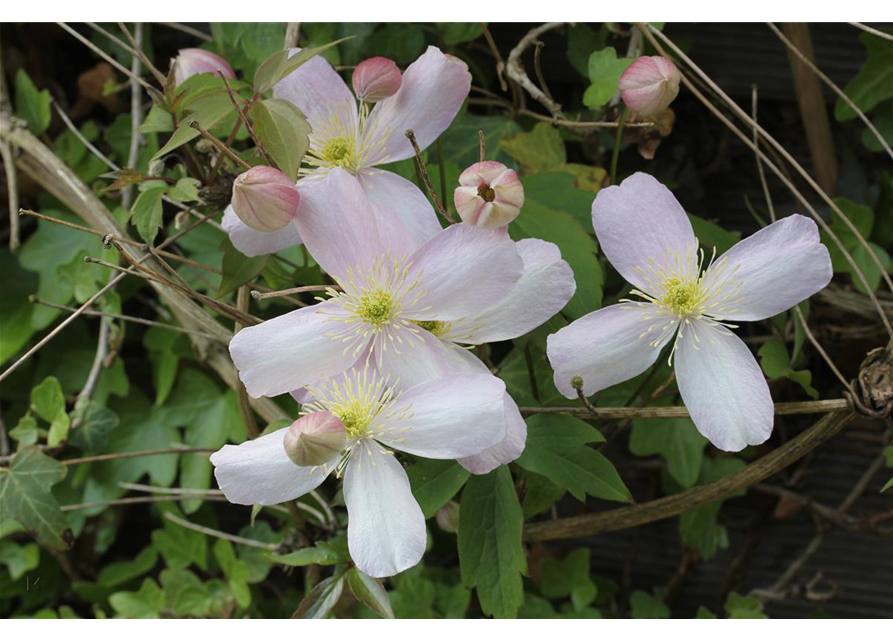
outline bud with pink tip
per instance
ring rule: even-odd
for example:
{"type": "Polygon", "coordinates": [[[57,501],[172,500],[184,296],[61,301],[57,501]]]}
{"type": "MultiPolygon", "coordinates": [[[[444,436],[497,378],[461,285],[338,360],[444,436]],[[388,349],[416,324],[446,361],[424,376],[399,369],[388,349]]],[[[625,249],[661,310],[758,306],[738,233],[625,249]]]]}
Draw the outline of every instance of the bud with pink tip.
{"type": "Polygon", "coordinates": [[[373,57],[362,62],[353,70],[352,83],[356,96],[362,101],[368,103],[376,103],[397,93],[402,83],[402,75],[398,67],[393,61],[383,57],[373,57]]]}
{"type": "Polygon", "coordinates": [[[524,201],[524,191],[523,186],[516,172],[496,161],[483,161],[468,167],[461,175],[459,179],[460,186],[454,191],[454,203],[461,219],[467,224],[487,229],[505,226],[518,216],[524,201]]]}
{"type": "Polygon", "coordinates": [[[339,456],[346,443],[346,428],[339,418],[328,412],[317,412],[302,417],[292,423],[284,437],[283,444],[286,454],[298,466],[311,467],[321,465],[333,460],[339,456]]]}
{"type": "Polygon", "coordinates": [[[235,79],[235,73],[230,65],[221,57],[211,52],[196,48],[179,49],[179,54],[172,64],[175,76],[175,85],[179,85],[192,76],[204,73],[211,73],[216,75],[218,70],[222,71],[224,76],[228,79],[235,79]]]}
{"type": "Polygon", "coordinates": [[[456,533],[458,530],[460,505],[454,501],[450,501],[436,512],[435,518],[438,525],[443,531],[450,533],[456,533]]]}
{"type": "Polygon", "coordinates": [[[618,83],[622,100],[629,109],[643,116],[652,116],[664,111],[676,97],[679,91],[680,73],[674,64],[668,59],[658,56],[644,56],[637,59],[622,75],[618,83]]]}
{"type": "Polygon", "coordinates": [[[299,195],[292,180],[283,173],[269,166],[256,166],[239,175],[233,183],[232,206],[238,217],[248,226],[259,231],[270,232],[284,228],[293,218],[297,210],[299,202],[299,195]]]}

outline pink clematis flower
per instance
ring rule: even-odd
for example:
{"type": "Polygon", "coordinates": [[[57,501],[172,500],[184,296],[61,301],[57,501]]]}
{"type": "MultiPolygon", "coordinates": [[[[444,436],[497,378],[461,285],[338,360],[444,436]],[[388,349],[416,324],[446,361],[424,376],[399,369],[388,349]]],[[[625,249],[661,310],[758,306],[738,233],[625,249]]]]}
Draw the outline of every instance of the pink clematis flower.
{"type": "MultiPolygon", "coordinates": [[[[413,149],[404,133],[412,128],[421,149],[433,143],[452,122],[469,92],[471,76],[465,64],[444,54],[434,46],[430,48],[406,69],[396,93],[379,101],[370,111],[367,103],[360,103],[340,76],[323,57],[316,56],[274,86],[274,96],[291,101],[305,114],[311,126],[310,147],[305,161],[309,167],[301,170],[305,177],[320,177],[337,168],[344,170],[363,187],[374,207],[399,217],[417,240],[425,239],[440,228],[435,212],[424,195],[415,184],[379,166],[413,157],[413,149]]],[[[300,243],[301,238],[293,224],[271,234],[247,228],[229,207],[224,216],[223,225],[235,246],[245,255],[254,256],[272,253],[300,243]]],[[[303,179],[298,182],[299,191],[308,181],[303,179]]],[[[333,193],[329,196],[337,200],[339,194],[333,193]]]]}
{"type": "MultiPolygon", "coordinates": [[[[576,290],[572,272],[553,244],[533,239],[513,243],[504,229],[486,230],[459,223],[418,240],[397,217],[376,208],[361,185],[340,167],[302,190],[302,212],[295,224],[314,258],[343,289],[330,292],[328,300],[241,330],[230,343],[230,352],[249,393],[255,397],[290,392],[339,374],[370,354],[378,370],[406,386],[467,371],[490,374],[485,365],[461,346],[514,338],[535,328],[560,311],[576,290]]],[[[459,460],[470,470],[480,474],[521,455],[527,430],[514,402],[505,394],[506,440],[473,458],[459,460]]]]}
{"type": "Polygon", "coordinates": [[[178,56],[172,62],[172,68],[174,72],[174,83],[178,86],[192,76],[204,73],[217,74],[218,70],[222,71],[224,76],[229,79],[236,79],[235,73],[227,61],[221,57],[207,50],[194,48],[179,49],[178,56]]]}
{"type": "Polygon", "coordinates": [[[797,214],[775,222],[742,241],[703,269],[704,257],[687,216],[670,191],[649,175],[637,173],[616,186],[601,190],[592,206],[593,226],[604,253],[621,275],[635,287],[632,292],[641,301],[623,301],[586,315],[548,338],[547,354],[554,369],[554,384],[568,398],[577,397],[571,379],[580,375],[586,396],[641,374],[654,363],[663,347],[672,341],[671,362],[675,355],[676,377],[680,393],[698,430],[720,449],[733,452],[766,441],[773,428],[773,404],[765,378],[749,349],[730,329],[730,321],[758,321],[783,312],[824,288],[832,277],[831,261],[814,222],[797,214]]]}
{"type": "Polygon", "coordinates": [[[459,179],[460,186],[454,190],[454,203],[461,219],[466,223],[483,228],[495,228],[507,225],[518,216],[524,201],[524,191],[523,186],[516,172],[509,169],[501,163],[493,161],[484,161],[472,165],[463,171],[459,179]]]}
{"type": "Polygon", "coordinates": [[[309,390],[311,399],[302,406],[303,413],[327,412],[342,421],[347,436],[343,451],[331,460],[313,467],[296,465],[289,457],[285,443],[291,429],[285,428],[240,445],[227,445],[211,456],[218,484],[230,503],[271,505],[295,499],[317,488],[332,472],[343,479],[344,501],[348,511],[348,544],[351,556],[361,571],[375,577],[390,577],[419,563],[426,546],[425,518],[412,493],[406,472],[393,455],[395,450],[433,459],[449,459],[474,454],[504,439],[503,407],[504,383],[490,374],[458,374],[446,384],[439,380],[425,382],[398,392],[368,364],[309,390]]]}
{"type": "Polygon", "coordinates": [[[618,88],[621,92],[621,98],[628,108],[642,116],[653,116],[665,110],[673,101],[679,93],[680,74],[676,66],[668,59],[658,56],[644,56],[637,59],[622,75],[618,83],[618,88]]]}

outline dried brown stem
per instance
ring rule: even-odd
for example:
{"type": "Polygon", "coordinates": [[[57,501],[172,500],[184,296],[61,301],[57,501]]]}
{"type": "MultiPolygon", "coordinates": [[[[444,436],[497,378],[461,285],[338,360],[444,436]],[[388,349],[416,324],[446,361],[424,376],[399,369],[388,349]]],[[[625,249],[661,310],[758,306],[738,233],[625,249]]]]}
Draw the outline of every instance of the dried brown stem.
{"type": "Polygon", "coordinates": [[[421,151],[419,147],[413,131],[410,129],[405,132],[405,136],[409,139],[415,154],[415,163],[427,190],[436,208],[441,215],[452,224],[456,222],[447,211],[441,202],[432,184],[423,160],[421,156],[421,151]]]}
{"type": "MultiPolygon", "coordinates": [[[[600,419],[657,418],[685,418],[690,417],[687,407],[603,407],[591,406],[591,408],[569,407],[520,407],[522,415],[531,415],[541,413],[565,413],[575,415],[588,415],[600,419]]],[[[849,401],[845,399],[830,399],[813,401],[778,403],[774,405],[776,415],[791,415],[836,412],[849,408],[849,401]]]]}

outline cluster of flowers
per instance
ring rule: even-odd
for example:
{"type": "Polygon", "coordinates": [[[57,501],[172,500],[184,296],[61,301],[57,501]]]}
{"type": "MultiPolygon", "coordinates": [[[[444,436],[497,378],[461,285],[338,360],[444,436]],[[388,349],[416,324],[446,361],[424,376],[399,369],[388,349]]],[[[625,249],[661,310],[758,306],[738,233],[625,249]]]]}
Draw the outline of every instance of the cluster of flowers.
{"type": "MultiPolygon", "coordinates": [[[[432,459],[454,459],[474,474],[486,473],[521,456],[526,440],[526,424],[504,385],[470,350],[471,346],[523,336],[560,312],[575,292],[574,274],[555,245],[538,239],[511,240],[506,227],[520,213],[525,194],[517,173],[496,162],[478,162],[462,172],[453,202],[463,222],[442,228],[431,205],[416,185],[379,166],[414,156],[404,131],[412,128],[422,149],[435,141],[453,120],[470,90],[470,75],[464,63],[432,47],[402,74],[393,62],[379,57],[363,62],[354,70],[352,92],[326,60],[316,56],[274,87],[274,94],[296,104],[312,127],[306,170],[296,184],[271,167],[256,167],[238,176],[223,223],[234,245],[247,255],[269,254],[301,242],[335,283],[319,302],[238,332],[229,352],[251,397],[291,394],[301,405],[301,416],[291,426],[237,446],[227,445],[211,457],[220,488],[232,503],[269,505],[294,499],[317,488],[331,473],[342,479],[351,556],[362,571],[374,577],[391,576],[420,562],[426,540],[424,517],[394,450],[432,459]]],[[[640,172],[599,192],[592,206],[593,227],[606,258],[633,287],[633,297],[584,316],[549,337],[547,351],[558,390],[568,398],[591,394],[644,372],[670,342],[680,393],[698,429],[722,450],[734,451],[766,441],[773,428],[773,406],[766,380],[746,345],[730,331],[731,322],[760,320],[782,312],[824,287],[831,279],[831,263],[813,222],[796,214],[768,226],[716,259],[705,260],[685,211],[664,185],[640,172]]],[[[679,72],[663,58],[640,58],[624,75],[619,86],[628,107],[646,115],[665,109],[678,92],[679,72]]]]}

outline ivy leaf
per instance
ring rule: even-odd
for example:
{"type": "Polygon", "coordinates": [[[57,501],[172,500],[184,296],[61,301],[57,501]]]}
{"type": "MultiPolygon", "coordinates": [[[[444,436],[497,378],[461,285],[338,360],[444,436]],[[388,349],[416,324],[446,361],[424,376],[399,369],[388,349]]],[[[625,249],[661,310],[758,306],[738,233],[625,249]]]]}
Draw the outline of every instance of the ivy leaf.
{"type": "Polygon", "coordinates": [[[794,371],[786,345],[780,340],[774,339],[760,347],[758,353],[763,371],[769,378],[774,380],[783,377],[787,378],[799,384],[810,397],[817,399],[819,395],[817,390],[811,386],[811,372],[807,370],[794,371]]]}
{"type": "Polygon", "coordinates": [[[281,171],[292,179],[296,180],[298,172],[309,145],[310,126],[304,114],[294,105],[283,99],[274,98],[253,103],[250,110],[254,123],[254,129],[263,147],[281,171]]]}
{"type": "Polygon", "coordinates": [[[51,120],[51,98],[48,90],[38,90],[24,69],[19,69],[16,75],[15,88],[16,116],[27,122],[32,133],[37,137],[48,129],[51,120]]]}
{"type": "MultiPolygon", "coordinates": [[[[870,34],[862,34],[860,38],[867,49],[867,59],[856,77],[844,87],[844,91],[862,111],[866,113],[872,110],[877,104],[893,96],[893,42],[870,34]]],[[[847,121],[857,117],[857,113],[842,100],[838,99],[835,108],[835,116],[838,121],[847,121]]]]}
{"type": "Polygon", "coordinates": [[[261,94],[272,88],[281,80],[296,70],[305,63],[317,55],[352,38],[352,36],[334,41],[318,47],[306,48],[294,55],[290,55],[290,51],[286,50],[280,51],[267,58],[258,68],[254,76],[254,90],[256,94],[261,94]]]}
{"type": "Polygon", "coordinates": [[[517,461],[518,465],[527,470],[544,475],[557,485],[571,492],[578,500],[583,501],[586,494],[605,499],[623,502],[632,502],[631,494],[617,473],[613,465],[601,454],[586,445],[595,442],[603,442],[604,438],[596,429],[583,421],[569,416],[557,414],[538,414],[527,419],[528,435],[525,451],[517,461]]]}
{"type": "Polygon", "coordinates": [[[199,196],[198,189],[201,183],[197,179],[185,177],[179,179],[175,185],[167,190],[167,195],[174,200],[185,203],[199,201],[199,196]]]}
{"type": "Polygon", "coordinates": [[[445,460],[420,459],[407,470],[413,494],[420,506],[426,519],[434,516],[438,510],[453,498],[469,478],[470,473],[455,461],[445,460]]]}
{"type": "Polygon", "coordinates": [[[224,539],[218,539],[215,543],[213,549],[215,557],[220,565],[238,605],[244,608],[249,606],[251,602],[251,592],[248,585],[249,571],[247,564],[243,561],[238,559],[231,543],[224,539]]]}
{"type": "Polygon", "coordinates": [[[540,173],[555,170],[565,164],[567,159],[564,143],[558,130],[547,123],[537,123],[531,132],[521,132],[505,136],[499,141],[500,148],[520,163],[522,172],[526,174],[540,173]]]}
{"type": "Polygon", "coordinates": [[[342,595],[346,574],[340,573],[319,582],[301,602],[298,608],[291,617],[294,619],[321,619],[326,617],[334,607],[342,595]]]}
{"type": "Polygon", "coordinates": [[[463,583],[469,588],[476,588],[482,609],[487,614],[499,618],[513,618],[524,600],[521,573],[526,571],[526,561],[521,544],[523,517],[508,467],[502,466],[488,474],[471,476],[463,491],[460,508],[458,539],[460,566],[463,583]]]}
{"type": "Polygon", "coordinates": [[[133,221],[141,238],[151,246],[163,221],[163,208],[162,199],[166,191],[162,182],[160,187],[150,188],[142,192],[135,201],[131,209],[133,221]]]}
{"type": "Polygon", "coordinates": [[[613,47],[607,47],[601,50],[593,52],[590,56],[588,64],[589,77],[591,84],[584,94],[583,101],[586,106],[594,109],[605,105],[617,93],[619,79],[623,73],[635,60],[628,58],[617,58],[617,53],[613,47]]]}
{"type": "Polygon", "coordinates": [[[665,619],[670,618],[670,609],[666,604],[642,590],[635,590],[630,597],[630,606],[633,619],[665,619]]]}
{"type": "Polygon", "coordinates": [[[347,574],[347,580],[352,592],[359,602],[363,603],[382,618],[393,619],[394,613],[387,593],[378,580],[365,574],[354,567],[347,574]]]}
{"type": "Polygon", "coordinates": [[[266,266],[270,256],[266,255],[251,257],[246,256],[236,249],[229,238],[225,238],[221,244],[223,255],[222,269],[223,275],[215,297],[220,298],[234,291],[243,285],[252,281],[262,272],[266,266]]]}
{"type": "Polygon", "coordinates": [[[575,611],[579,611],[585,608],[593,602],[597,596],[598,592],[597,586],[590,577],[590,551],[586,548],[574,550],[563,560],[545,558],[540,565],[541,589],[544,596],[551,599],[570,597],[575,611]]]}
{"type": "Polygon", "coordinates": [[[110,432],[119,425],[119,419],[115,412],[92,401],[91,401],[85,409],[81,425],[71,433],[70,443],[88,453],[94,453],[98,451],[106,444],[110,432]]]}
{"type": "Polygon", "coordinates": [[[63,550],[70,548],[74,540],[68,521],[51,492],[50,488],[66,476],[66,468],[57,461],[41,453],[38,449],[29,446],[17,453],[8,468],[0,467],[0,522],[10,518],[16,520],[33,534],[41,543],[56,549],[63,550]]]}
{"type": "MultiPolygon", "coordinates": [[[[697,549],[704,560],[710,560],[715,556],[718,550],[728,548],[728,535],[725,527],[718,522],[718,514],[724,500],[720,500],[685,512],[679,517],[679,531],[683,545],[689,548],[697,549]]],[[[713,459],[708,457],[704,459],[698,484],[707,484],[739,470],[746,465],[741,459],[730,457],[713,459]]],[[[742,490],[732,495],[741,495],[746,491],[742,490]]]]}
{"type": "Polygon", "coordinates": [[[708,441],[699,433],[690,419],[640,419],[634,420],[629,442],[630,451],[637,456],[661,455],[667,462],[667,471],[681,486],[687,488],[692,486],[699,476],[703,460],[703,453],[708,441]]]}
{"type": "Polygon", "coordinates": [[[57,378],[53,376],[49,376],[31,390],[31,408],[42,418],[48,422],[52,422],[60,411],[65,411],[65,398],[60,384],[57,378]]]}
{"type": "Polygon", "coordinates": [[[112,607],[121,617],[129,619],[158,619],[165,606],[165,599],[164,594],[156,582],[151,578],[145,578],[138,592],[119,592],[109,596],[109,603],[112,607]]]}
{"type": "Polygon", "coordinates": [[[763,604],[756,597],[745,597],[733,592],[734,593],[730,593],[725,604],[725,610],[730,619],[767,619],[768,617],[763,612],[763,604]]]}

